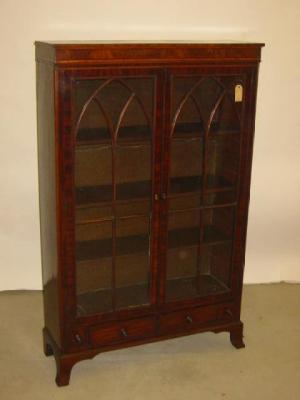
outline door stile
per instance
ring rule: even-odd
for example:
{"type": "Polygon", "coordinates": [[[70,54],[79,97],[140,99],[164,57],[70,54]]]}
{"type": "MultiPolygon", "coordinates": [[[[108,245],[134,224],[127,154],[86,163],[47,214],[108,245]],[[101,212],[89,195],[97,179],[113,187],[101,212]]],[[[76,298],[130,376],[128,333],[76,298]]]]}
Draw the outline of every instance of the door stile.
{"type": "MultiPolygon", "coordinates": [[[[235,247],[232,259],[232,288],[234,297],[241,301],[245,260],[245,253],[247,234],[248,215],[250,198],[250,187],[252,167],[253,150],[254,136],[255,118],[256,99],[258,75],[258,65],[247,69],[247,76],[245,88],[245,97],[242,118],[242,137],[240,151],[240,170],[237,205],[236,209],[235,238],[235,247]]],[[[240,313],[241,303],[239,300],[239,311],[240,313]]]]}
{"type": "Polygon", "coordinates": [[[163,141],[165,104],[164,103],[164,70],[158,68],[157,72],[154,98],[155,100],[153,120],[154,122],[153,133],[154,131],[152,158],[152,220],[151,222],[152,228],[150,264],[150,269],[149,273],[152,275],[150,291],[151,295],[151,303],[156,309],[159,303],[161,262],[160,259],[161,251],[160,247],[161,241],[161,234],[160,230],[161,218],[161,181],[162,177],[161,173],[162,167],[163,141]]]}
{"type": "Polygon", "coordinates": [[[166,195],[168,190],[168,175],[170,147],[169,133],[170,131],[170,117],[171,99],[170,92],[171,88],[170,75],[167,69],[164,69],[164,84],[162,85],[163,89],[163,105],[162,103],[163,111],[162,115],[164,116],[162,127],[161,143],[160,164],[161,165],[160,172],[159,203],[159,240],[158,244],[159,260],[159,269],[158,280],[159,284],[158,299],[158,308],[163,308],[165,301],[166,268],[167,255],[167,236],[168,222],[167,218],[168,204],[168,199],[166,195]]]}

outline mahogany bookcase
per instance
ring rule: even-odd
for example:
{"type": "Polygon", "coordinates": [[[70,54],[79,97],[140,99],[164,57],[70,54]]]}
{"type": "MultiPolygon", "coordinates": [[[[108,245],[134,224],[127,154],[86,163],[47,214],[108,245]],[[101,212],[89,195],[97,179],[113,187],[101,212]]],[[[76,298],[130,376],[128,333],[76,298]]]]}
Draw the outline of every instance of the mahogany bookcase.
{"type": "Polygon", "coordinates": [[[229,332],[232,344],[237,348],[243,347],[243,327],[240,316],[255,114],[258,68],[262,43],[172,43],[96,42],[50,43],[36,42],[36,53],[40,212],[45,326],[43,331],[45,355],[54,355],[57,366],[56,382],[59,386],[68,384],[72,367],[78,361],[90,358],[101,352],[206,331],[229,332]]]}

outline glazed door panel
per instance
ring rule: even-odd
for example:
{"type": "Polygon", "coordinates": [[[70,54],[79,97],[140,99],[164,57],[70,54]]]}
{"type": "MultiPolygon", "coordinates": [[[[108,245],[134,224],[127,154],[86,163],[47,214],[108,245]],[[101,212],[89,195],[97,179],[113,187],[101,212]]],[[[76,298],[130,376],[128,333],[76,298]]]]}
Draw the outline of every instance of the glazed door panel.
{"type": "Polygon", "coordinates": [[[231,291],[233,245],[236,220],[242,126],[243,100],[236,96],[236,86],[240,90],[244,88],[245,79],[243,75],[230,75],[202,72],[181,73],[177,71],[169,75],[167,89],[167,100],[170,111],[165,138],[166,160],[164,173],[167,178],[164,184],[166,203],[167,234],[166,238],[165,279],[164,298],[166,302],[227,293],[231,291]]]}
{"type": "Polygon", "coordinates": [[[74,183],[75,261],[76,313],[77,317],[99,314],[152,305],[155,301],[155,257],[156,239],[154,229],[157,217],[153,200],[158,182],[153,163],[160,163],[157,154],[157,119],[156,114],[158,73],[144,69],[131,74],[130,70],[123,72],[102,71],[94,72],[87,76],[72,77],[72,117],[74,141],[74,183]]]}

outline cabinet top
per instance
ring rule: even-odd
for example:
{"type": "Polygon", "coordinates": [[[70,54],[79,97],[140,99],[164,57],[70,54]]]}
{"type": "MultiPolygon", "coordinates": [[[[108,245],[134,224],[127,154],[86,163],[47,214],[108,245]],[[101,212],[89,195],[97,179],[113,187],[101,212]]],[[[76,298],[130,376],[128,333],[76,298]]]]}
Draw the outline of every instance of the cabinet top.
{"type": "Polygon", "coordinates": [[[265,45],[262,43],[224,42],[169,41],[147,41],[143,42],[133,41],[92,41],[88,42],[82,41],[43,42],[35,41],[36,51],[36,60],[40,62],[50,62],[58,65],[109,64],[159,64],[202,61],[209,62],[218,62],[222,61],[229,62],[256,62],[260,61],[261,48],[265,45]]]}

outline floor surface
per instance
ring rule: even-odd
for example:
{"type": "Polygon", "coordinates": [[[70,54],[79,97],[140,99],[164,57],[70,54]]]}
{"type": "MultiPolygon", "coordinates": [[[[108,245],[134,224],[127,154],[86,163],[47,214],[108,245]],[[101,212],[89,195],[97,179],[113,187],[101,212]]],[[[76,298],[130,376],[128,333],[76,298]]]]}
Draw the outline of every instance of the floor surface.
{"type": "Polygon", "coordinates": [[[200,400],[221,399],[225,400],[264,399],[277,399],[300,400],[300,284],[275,284],[273,285],[245,285],[242,309],[242,319],[245,325],[245,349],[237,350],[231,346],[228,334],[205,333],[101,354],[93,359],[76,364],[72,371],[70,386],[59,388],[54,384],[55,364],[53,357],[46,358],[42,351],[41,329],[43,325],[41,292],[35,291],[0,292],[0,400],[18,399],[27,400],[59,399],[136,400],[160,399],[169,400],[200,400]]]}

